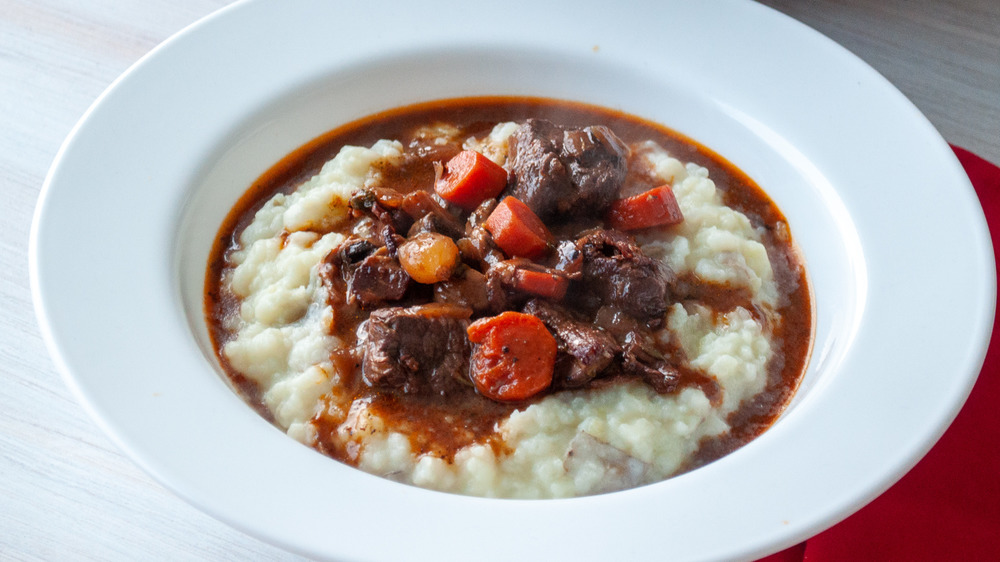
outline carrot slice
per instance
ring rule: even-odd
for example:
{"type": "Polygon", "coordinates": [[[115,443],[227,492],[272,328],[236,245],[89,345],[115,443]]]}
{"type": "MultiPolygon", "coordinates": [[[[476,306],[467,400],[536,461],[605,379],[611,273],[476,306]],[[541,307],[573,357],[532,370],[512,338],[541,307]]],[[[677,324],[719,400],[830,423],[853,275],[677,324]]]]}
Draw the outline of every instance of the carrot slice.
{"type": "Polygon", "coordinates": [[[483,318],[472,323],[466,330],[471,343],[477,344],[471,358],[470,375],[478,391],[485,397],[500,401],[516,401],[526,399],[548,388],[552,380],[557,348],[557,343],[542,321],[533,315],[509,311],[493,317],[483,318]]]}
{"type": "Polygon", "coordinates": [[[556,274],[525,269],[517,269],[514,278],[514,287],[519,290],[547,298],[556,300],[560,300],[565,296],[569,283],[567,278],[556,274]]]}
{"type": "Polygon", "coordinates": [[[506,187],[507,177],[506,170],[478,152],[471,150],[464,150],[445,163],[443,174],[435,181],[435,190],[444,199],[469,211],[473,210],[483,201],[496,197],[506,187]]]}
{"type": "Polygon", "coordinates": [[[638,195],[618,200],[612,203],[605,217],[607,224],[613,228],[621,230],[635,230],[660,225],[673,225],[683,221],[683,216],[670,186],[662,185],[638,195]]]}
{"type": "Polygon", "coordinates": [[[489,231],[497,245],[509,256],[523,257],[533,259],[540,257],[546,253],[551,235],[541,219],[526,205],[514,197],[508,196],[501,201],[482,225],[489,231]]]}

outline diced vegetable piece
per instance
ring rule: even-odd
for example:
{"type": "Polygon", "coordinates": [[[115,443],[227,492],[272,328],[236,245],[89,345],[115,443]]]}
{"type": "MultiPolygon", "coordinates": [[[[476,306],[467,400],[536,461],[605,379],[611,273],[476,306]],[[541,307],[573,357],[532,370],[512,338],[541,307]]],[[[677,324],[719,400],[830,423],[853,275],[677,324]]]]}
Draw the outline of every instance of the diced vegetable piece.
{"type": "Polygon", "coordinates": [[[638,195],[618,200],[612,203],[605,217],[606,222],[613,228],[621,230],[635,230],[660,225],[673,225],[683,221],[683,216],[670,186],[662,185],[638,195]]]}
{"type": "Polygon", "coordinates": [[[506,187],[507,171],[478,152],[465,149],[446,163],[443,172],[435,183],[435,190],[444,199],[470,212],[485,200],[496,197],[506,187]]]}
{"type": "Polygon", "coordinates": [[[514,287],[518,290],[534,294],[543,297],[556,300],[560,300],[565,296],[569,282],[567,278],[557,274],[526,269],[518,269],[515,274],[514,283],[514,287]]]}
{"type": "Polygon", "coordinates": [[[508,196],[501,201],[482,225],[490,232],[495,242],[507,255],[532,259],[540,257],[546,253],[551,235],[547,228],[538,216],[526,205],[518,199],[508,196]]]}
{"type": "Polygon", "coordinates": [[[479,319],[467,328],[468,339],[476,345],[471,358],[470,375],[478,391],[488,398],[500,401],[514,401],[526,399],[548,388],[552,380],[557,348],[557,342],[540,319],[529,314],[507,311],[497,316],[479,319]]]}
{"type": "Polygon", "coordinates": [[[405,272],[413,279],[419,283],[430,284],[448,279],[460,261],[459,249],[451,238],[437,233],[429,232],[423,232],[411,238],[399,246],[398,251],[399,262],[405,272]]]}

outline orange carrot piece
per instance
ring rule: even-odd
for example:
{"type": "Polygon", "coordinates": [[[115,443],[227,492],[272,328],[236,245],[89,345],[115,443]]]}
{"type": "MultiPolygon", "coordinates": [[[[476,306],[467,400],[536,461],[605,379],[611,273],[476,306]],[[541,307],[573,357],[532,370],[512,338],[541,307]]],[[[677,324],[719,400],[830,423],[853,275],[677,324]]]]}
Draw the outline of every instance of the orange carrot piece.
{"type": "Polygon", "coordinates": [[[526,205],[515,197],[508,196],[501,201],[486,220],[483,225],[490,233],[496,243],[507,255],[535,259],[545,254],[548,248],[548,242],[551,238],[551,234],[538,216],[526,205]]]}
{"type": "Polygon", "coordinates": [[[478,152],[471,150],[464,150],[445,163],[443,174],[435,181],[435,190],[444,199],[469,211],[473,210],[485,200],[496,197],[506,187],[507,177],[506,170],[478,152]]]}
{"type": "Polygon", "coordinates": [[[565,295],[570,281],[565,277],[556,274],[525,269],[518,269],[515,274],[514,279],[514,287],[519,290],[547,298],[557,300],[561,300],[565,295]]]}
{"type": "Polygon", "coordinates": [[[476,345],[471,358],[470,375],[478,391],[485,397],[500,401],[515,401],[527,399],[551,386],[557,349],[557,343],[542,321],[533,315],[508,311],[497,316],[479,319],[467,328],[468,339],[476,345]]]}
{"type": "Polygon", "coordinates": [[[618,200],[612,203],[605,217],[607,224],[613,228],[621,230],[635,230],[660,225],[673,225],[683,221],[683,216],[670,186],[662,185],[638,195],[618,200]]]}

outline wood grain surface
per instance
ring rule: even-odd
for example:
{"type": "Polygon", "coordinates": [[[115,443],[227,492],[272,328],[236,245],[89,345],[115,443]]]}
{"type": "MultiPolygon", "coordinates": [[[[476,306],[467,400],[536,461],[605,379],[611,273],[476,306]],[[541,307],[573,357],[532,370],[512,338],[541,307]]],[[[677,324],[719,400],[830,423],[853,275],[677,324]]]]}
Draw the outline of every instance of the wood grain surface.
{"type": "Polygon", "coordinates": [[[1000,164],[1000,0],[760,0],[764,4],[779,10],[821,32],[847,48],[877,70],[905,94],[928,118],[948,141],[968,149],[996,164],[1000,164]]]}
{"type": "MultiPolygon", "coordinates": [[[[64,138],[90,105],[113,80],[157,44],[194,21],[228,4],[228,0],[0,0],[0,173],[3,197],[0,201],[0,560],[294,560],[299,558],[238,532],[202,513],[171,494],[128,460],[105,436],[72,395],[50,360],[34,316],[28,277],[28,240],[33,211],[44,177],[64,138]]],[[[937,2],[816,1],[766,0],[768,4],[824,32],[866,60],[903,90],[951,142],[963,145],[996,163],[1000,160],[1000,3],[995,0],[957,0],[937,2]]]]}

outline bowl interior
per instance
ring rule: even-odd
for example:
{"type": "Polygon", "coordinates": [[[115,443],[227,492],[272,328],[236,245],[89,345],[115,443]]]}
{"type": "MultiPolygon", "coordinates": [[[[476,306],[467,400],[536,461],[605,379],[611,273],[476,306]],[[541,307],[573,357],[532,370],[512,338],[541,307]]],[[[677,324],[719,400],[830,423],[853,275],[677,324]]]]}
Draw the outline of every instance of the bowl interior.
{"type": "Polygon", "coordinates": [[[622,110],[671,127],[711,147],[755,179],[787,215],[793,235],[805,258],[815,297],[816,330],[813,359],[790,409],[809,396],[836,367],[850,343],[864,304],[865,270],[859,240],[848,214],[829,181],[800,153],[762,125],[680,83],[658,79],[639,69],[607,64],[593,57],[575,57],[559,53],[520,52],[508,50],[450,50],[390,57],[339,70],[281,93],[236,125],[206,157],[191,187],[177,230],[176,259],[179,296],[194,338],[209,362],[216,364],[204,317],[203,296],[206,266],[214,237],[227,212],[260,174],[294,149],[330,129],[375,112],[422,101],[475,95],[523,95],[581,101],[622,110]]]}
{"type": "Polygon", "coordinates": [[[973,191],[943,139],[907,100],[872,70],[827,39],[752,2],[643,2],[643,17],[605,1],[517,2],[487,14],[474,4],[461,11],[434,0],[378,11],[379,34],[356,22],[373,21],[368,3],[243,1],[183,32],[137,64],[98,100],[65,143],[45,183],[32,234],[32,285],[43,334],[66,381],[110,436],[160,482],[201,509],[251,534],[311,556],[342,559],[405,559],[418,551],[508,560],[528,552],[547,557],[719,559],[753,558],[805,538],[859,508],[912,466],[952,419],[970,389],[985,352],[996,294],[989,237],[973,191]],[[744,448],[695,471],[643,488],[570,500],[516,501],[455,496],[394,483],[347,467],[291,440],[242,403],[216,365],[203,315],[202,293],[211,243],[230,208],[259,175],[291,151],[330,129],[374,112],[416,102],[475,95],[524,95],[580,101],[621,110],[675,129],[716,151],[754,179],[781,208],[803,253],[813,290],[816,327],[812,357],[800,391],[775,426],[744,448]],[[495,529],[503,529],[519,541],[497,541],[495,529]]]}

